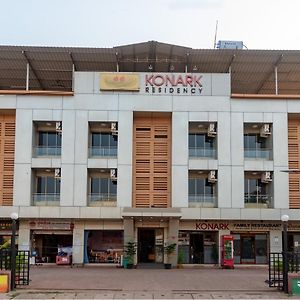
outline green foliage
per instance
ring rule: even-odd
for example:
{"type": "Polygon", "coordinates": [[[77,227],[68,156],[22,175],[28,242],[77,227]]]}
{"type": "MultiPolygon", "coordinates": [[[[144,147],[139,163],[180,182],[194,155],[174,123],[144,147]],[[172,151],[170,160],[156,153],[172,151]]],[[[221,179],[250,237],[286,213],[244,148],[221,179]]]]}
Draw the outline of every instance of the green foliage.
{"type": "Polygon", "coordinates": [[[125,248],[125,255],[128,260],[129,265],[134,263],[134,256],[136,253],[136,243],[132,241],[130,241],[126,243],[125,248]]]}
{"type": "Polygon", "coordinates": [[[167,255],[171,255],[175,250],[177,245],[176,243],[169,243],[171,244],[166,244],[168,245],[164,246],[164,251],[167,255]]]}
{"type": "Polygon", "coordinates": [[[179,264],[183,264],[184,260],[184,254],[182,250],[181,249],[178,253],[177,263],[179,264]]]}

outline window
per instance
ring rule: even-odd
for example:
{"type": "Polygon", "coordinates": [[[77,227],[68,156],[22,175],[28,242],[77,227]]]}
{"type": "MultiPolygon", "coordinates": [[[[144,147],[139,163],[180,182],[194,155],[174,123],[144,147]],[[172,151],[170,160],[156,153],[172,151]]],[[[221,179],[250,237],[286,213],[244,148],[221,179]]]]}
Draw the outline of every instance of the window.
{"type": "Polygon", "coordinates": [[[261,182],[261,179],[253,178],[245,178],[244,184],[244,188],[245,206],[248,207],[270,207],[271,202],[271,198],[269,194],[268,193],[268,184],[261,182]]]}
{"type": "Polygon", "coordinates": [[[56,178],[53,176],[40,175],[42,176],[36,176],[36,181],[35,192],[33,198],[34,205],[45,205],[49,206],[54,205],[58,205],[60,198],[60,184],[61,182],[60,178],[56,178]]]}
{"type": "Polygon", "coordinates": [[[216,155],[215,138],[211,137],[208,137],[207,134],[203,133],[189,133],[189,155],[192,157],[216,157],[216,155]]]}
{"type": "Polygon", "coordinates": [[[90,155],[93,156],[116,156],[117,154],[117,135],[113,135],[112,133],[108,132],[92,132],[91,135],[91,140],[90,155]]]}
{"type": "Polygon", "coordinates": [[[214,207],[216,199],[215,194],[215,185],[209,182],[207,178],[189,178],[189,205],[192,206],[203,206],[214,207]]]}
{"type": "Polygon", "coordinates": [[[117,195],[117,181],[113,181],[113,180],[109,178],[95,177],[91,177],[90,180],[90,186],[89,205],[101,205],[114,206],[116,205],[117,195]]]}
{"type": "Polygon", "coordinates": [[[270,142],[267,138],[259,136],[261,135],[257,133],[245,133],[244,136],[244,153],[246,158],[254,158],[267,159],[271,159],[271,152],[270,148],[267,147],[268,142],[270,142]]]}
{"type": "Polygon", "coordinates": [[[34,124],[36,134],[34,136],[34,156],[61,156],[62,131],[61,130],[62,126],[62,122],[57,122],[51,121],[47,122],[36,121],[34,124]]]}

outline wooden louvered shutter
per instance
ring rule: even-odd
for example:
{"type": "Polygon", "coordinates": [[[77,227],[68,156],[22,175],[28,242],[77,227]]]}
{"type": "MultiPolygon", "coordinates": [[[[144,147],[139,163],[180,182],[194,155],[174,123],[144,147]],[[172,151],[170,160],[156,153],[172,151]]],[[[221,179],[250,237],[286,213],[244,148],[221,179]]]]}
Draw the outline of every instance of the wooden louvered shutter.
{"type": "Polygon", "coordinates": [[[15,117],[10,115],[5,115],[0,117],[0,132],[1,130],[0,137],[1,135],[0,142],[0,204],[3,206],[13,206],[13,197],[14,163],[14,159],[15,137],[15,117]]]}
{"type": "MultiPolygon", "coordinates": [[[[299,169],[299,162],[300,156],[299,158],[300,130],[300,120],[289,120],[288,127],[288,147],[289,165],[289,169],[299,169]]],[[[289,208],[300,208],[300,191],[299,187],[300,181],[300,174],[295,173],[291,173],[289,176],[289,208]]]]}
{"type": "Polygon", "coordinates": [[[151,207],[162,208],[170,206],[170,176],[171,136],[171,125],[170,116],[166,117],[151,117],[135,118],[134,123],[134,156],[133,189],[133,206],[142,208],[143,207],[151,207]]]}

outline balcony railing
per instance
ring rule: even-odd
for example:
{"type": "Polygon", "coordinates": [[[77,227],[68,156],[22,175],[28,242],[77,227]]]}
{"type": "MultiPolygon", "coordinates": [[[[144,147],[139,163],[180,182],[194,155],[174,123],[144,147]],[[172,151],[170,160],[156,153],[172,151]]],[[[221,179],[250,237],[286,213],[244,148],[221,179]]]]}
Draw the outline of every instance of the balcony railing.
{"type": "Polygon", "coordinates": [[[59,206],[60,202],[60,194],[58,193],[50,193],[46,194],[37,193],[33,194],[33,205],[36,206],[59,206]]]}
{"type": "Polygon", "coordinates": [[[264,148],[266,149],[244,149],[244,154],[245,158],[259,159],[263,159],[270,160],[272,157],[272,150],[270,149],[264,148]]]}
{"type": "Polygon", "coordinates": [[[216,149],[210,148],[189,148],[189,157],[202,157],[215,158],[217,157],[217,153],[216,149]]]}
{"type": "Polygon", "coordinates": [[[189,207],[217,207],[217,197],[213,195],[189,195],[189,207]]]}
{"type": "Polygon", "coordinates": [[[89,194],[88,197],[89,206],[104,206],[113,207],[117,206],[117,195],[115,194],[99,193],[101,194],[89,194]]]}
{"type": "Polygon", "coordinates": [[[90,147],[89,150],[89,156],[92,157],[113,157],[117,156],[117,147],[90,147]]]}
{"type": "Polygon", "coordinates": [[[60,156],[61,154],[61,147],[51,147],[39,146],[35,146],[34,149],[34,155],[38,157],[39,156],[60,156]]]}
{"type": "Polygon", "coordinates": [[[248,208],[271,208],[272,198],[270,195],[266,194],[253,195],[245,194],[244,197],[245,207],[248,208]]]}

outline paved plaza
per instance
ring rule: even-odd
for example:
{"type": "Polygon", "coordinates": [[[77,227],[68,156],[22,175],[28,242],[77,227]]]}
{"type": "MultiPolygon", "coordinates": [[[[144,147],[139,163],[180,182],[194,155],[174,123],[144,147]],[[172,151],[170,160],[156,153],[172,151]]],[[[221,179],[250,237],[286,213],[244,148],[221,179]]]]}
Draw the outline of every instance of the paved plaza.
{"type": "Polygon", "coordinates": [[[8,294],[0,294],[0,298],[7,299],[285,299],[291,297],[280,292],[275,288],[269,288],[265,281],[268,277],[268,271],[266,267],[258,268],[237,268],[233,270],[213,268],[190,268],[166,270],[162,269],[135,269],[131,270],[105,267],[84,267],[72,268],[63,266],[59,267],[54,266],[50,267],[40,266],[31,268],[30,278],[31,280],[29,286],[19,288],[15,291],[8,294]]]}

